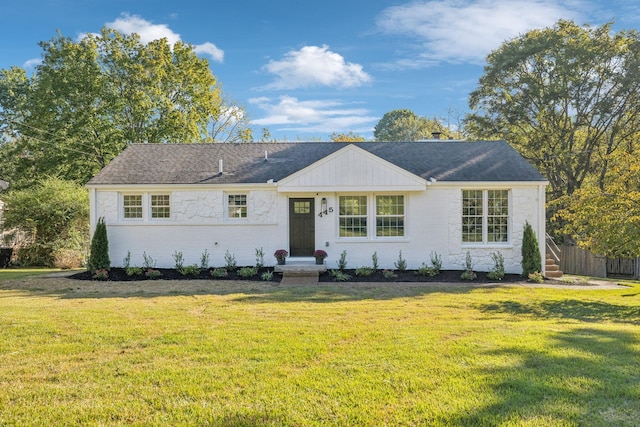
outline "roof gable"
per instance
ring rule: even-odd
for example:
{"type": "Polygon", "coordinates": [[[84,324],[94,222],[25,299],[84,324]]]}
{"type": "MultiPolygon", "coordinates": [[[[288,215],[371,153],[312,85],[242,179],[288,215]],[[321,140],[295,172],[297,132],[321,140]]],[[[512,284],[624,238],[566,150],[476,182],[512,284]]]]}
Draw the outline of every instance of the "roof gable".
{"type": "Polygon", "coordinates": [[[427,181],[355,145],[348,145],[305,168],[281,180],[278,185],[279,191],[315,191],[319,189],[326,191],[375,191],[390,189],[401,191],[424,190],[427,181]]]}

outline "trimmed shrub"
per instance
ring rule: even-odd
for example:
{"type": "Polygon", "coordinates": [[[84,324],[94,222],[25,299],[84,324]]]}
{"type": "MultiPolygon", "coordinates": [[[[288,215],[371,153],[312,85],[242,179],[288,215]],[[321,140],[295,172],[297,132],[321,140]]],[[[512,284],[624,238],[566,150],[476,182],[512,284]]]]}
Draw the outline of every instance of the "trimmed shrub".
{"type": "Polygon", "coordinates": [[[528,278],[529,274],[542,271],[542,262],[537,238],[530,224],[526,222],[524,227],[524,231],[521,251],[522,259],[522,268],[523,270],[522,275],[528,278]]]}
{"type": "Polygon", "coordinates": [[[89,255],[88,267],[90,271],[101,270],[109,270],[110,268],[109,249],[106,225],[104,222],[104,218],[100,217],[98,221],[94,233],[91,244],[90,257],[89,255]]]}

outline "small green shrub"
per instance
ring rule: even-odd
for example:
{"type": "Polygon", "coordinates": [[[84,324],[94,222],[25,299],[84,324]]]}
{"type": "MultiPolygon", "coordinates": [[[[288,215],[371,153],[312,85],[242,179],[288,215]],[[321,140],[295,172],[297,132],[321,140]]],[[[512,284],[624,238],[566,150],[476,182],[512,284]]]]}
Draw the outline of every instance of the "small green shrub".
{"type": "Polygon", "coordinates": [[[492,252],[491,257],[494,263],[494,265],[487,275],[490,280],[501,280],[505,275],[504,263],[504,259],[503,255],[499,252],[492,252]]]}
{"type": "Polygon", "coordinates": [[[145,274],[149,279],[153,280],[157,279],[162,276],[162,273],[158,270],[151,268],[149,268],[145,273],[145,274]]]}
{"type": "Polygon", "coordinates": [[[262,272],[261,279],[264,281],[269,281],[273,280],[273,273],[272,271],[262,272]]]}
{"type": "Polygon", "coordinates": [[[477,278],[477,275],[474,271],[470,270],[466,270],[464,271],[463,271],[460,277],[464,280],[473,280],[477,278]]]}
{"type": "Polygon", "coordinates": [[[93,277],[93,279],[100,280],[108,280],[109,276],[109,274],[108,270],[104,269],[97,269],[94,274],[93,277]]]}
{"type": "Polygon", "coordinates": [[[264,266],[264,259],[265,253],[263,247],[261,247],[255,249],[256,267],[260,268],[264,266]]]}
{"type": "Polygon", "coordinates": [[[464,270],[461,275],[461,279],[466,280],[473,280],[477,278],[477,274],[473,271],[473,264],[471,255],[469,251],[467,251],[465,259],[465,263],[463,264],[463,268],[464,270]]]}
{"type": "Polygon", "coordinates": [[[155,269],[156,265],[156,261],[150,256],[145,253],[147,252],[143,252],[143,266],[145,270],[155,269]]]}
{"type": "Polygon", "coordinates": [[[439,269],[429,266],[426,265],[426,263],[422,263],[422,265],[416,270],[416,274],[418,275],[425,276],[431,276],[431,277],[435,276],[440,273],[439,269]]]}
{"type": "Polygon", "coordinates": [[[398,276],[393,270],[389,270],[385,269],[384,271],[383,269],[383,277],[387,280],[394,280],[398,278],[398,276]]]}
{"type": "Polygon", "coordinates": [[[244,278],[249,278],[257,275],[258,271],[258,267],[243,267],[238,270],[237,275],[244,278]]]}
{"type": "Polygon", "coordinates": [[[544,277],[541,272],[538,271],[536,272],[529,273],[528,277],[528,281],[531,282],[535,283],[539,283],[539,284],[544,282],[544,277]]]}
{"type": "Polygon", "coordinates": [[[200,269],[197,264],[192,264],[194,265],[183,266],[178,269],[179,273],[183,275],[184,276],[198,276],[200,273],[200,269]]]}
{"type": "Polygon", "coordinates": [[[225,267],[227,271],[235,271],[237,268],[237,264],[236,260],[235,255],[231,253],[227,250],[225,253],[224,257],[225,261],[225,267]]]}
{"type": "Polygon", "coordinates": [[[212,277],[217,278],[223,278],[228,277],[228,271],[224,268],[214,268],[210,273],[212,277]]]}
{"type": "Polygon", "coordinates": [[[379,261],[377,253],[377,251],[375,251],[372,256],[372,263],[374,271],[377,271],[379,267],[379,261]]]}
{"type": "Polygon", "coordinates": [[[175,251],[173,255],[173,257],[175,264],[175,269],[179,271],[183,268],[184,263],[184,259],[183,254],[181,251],[175,251]]]}
{"type": "Polygon", "coordinates": [[[345,250],[343,250],[338,261],[337,260],[338,269],[343,272],[345,269],[346,271],[347,263],[346,259],[347,255],[347,251],[345,250]]]}
{"type": "Polygon", "coordinates": [[[435,275],[439,274],[442,268],[442,261],[441,257],[437,252],[433,251],[430,254],[430,260],[432,269],[435,271],[435,275]]]}
{"type": "Polygon", "coordinates": [[[127,255],[123,260],[123,265],[125,269],[129,267],[130,267],[131,257],[131,252],[129,251],[128,250],[127,255]]]}
{"type": "Polygon", "coordinates": [[[355,269],[355,275],[358,276],[363,277],[367,277],[372,275],[374,271],[374,269],[370,267],[363,266],[355,269]]]}
{"type": "Polygon", "coordinates": [[[202,270],[206,270],[209,268],[210,256],[207,249],[206,248],[202,254],[201,253],[200,268],[202,270]]]}
{"type": "Polygon", "coordinates": [[[351,275],[348,274],[341,270],[331,270],[330,272],[331,276],[335,279],[333,280],[341,282],[347,281],[351,279],[351,275]]]}
{"type": "Polygon", "coordinates": [[[399,251],[399,255],[397,260],[394,264],[397,270],[401,272],[403,272],[407,270],[407,263],[405,259],[404,259],[402,255],[402,251],[399,251]]]}
{"type": "Polygon", "coordinates": [[[130,277],[133,276],[138,276],[143,274],[143,272],[142,268],[133,266],[127,266],[129,267],[125,267],[125,271],[126,275],[130,277]]]}

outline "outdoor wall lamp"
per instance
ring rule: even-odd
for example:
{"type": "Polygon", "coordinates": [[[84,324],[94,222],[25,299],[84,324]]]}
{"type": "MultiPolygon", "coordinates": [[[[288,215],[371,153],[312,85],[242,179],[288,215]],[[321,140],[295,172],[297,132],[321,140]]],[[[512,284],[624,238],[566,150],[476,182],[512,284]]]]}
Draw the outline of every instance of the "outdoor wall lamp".
{"type": "Polygon", "coordinates": [[[331,212],[333,212],[333,208],[328,208],[327,205],[327,198],[325,197],[324,196],[321,200],[321,210],[319,214],[317,215],[320,217],[322,217],[326,215],[331,212]]]}

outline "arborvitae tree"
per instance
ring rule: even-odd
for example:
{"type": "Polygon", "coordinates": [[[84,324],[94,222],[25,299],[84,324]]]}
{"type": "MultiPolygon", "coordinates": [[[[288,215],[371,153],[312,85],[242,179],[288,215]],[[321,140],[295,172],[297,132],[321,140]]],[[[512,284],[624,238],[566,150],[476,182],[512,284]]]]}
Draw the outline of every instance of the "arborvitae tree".
{"type": "Polygon", "coordinates": [[[524,231],[521,251],[522,257],[522,265],[523,271],[522,275],[526,277],[531,273],[542,271],[541,261],[541,257],[537,238],[530,224],[526,222],[524,227],[524,231]]]}
{"type": "Polygon", "coordinates": [[[98,220],[91,244],[91,250],[88,265],[90,271],[101,270],[103,269],[108,270],[110,269],[110,263],[108,241],[106,225],[102,217],[98,220]]]}

